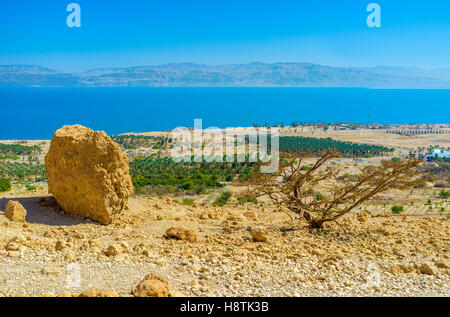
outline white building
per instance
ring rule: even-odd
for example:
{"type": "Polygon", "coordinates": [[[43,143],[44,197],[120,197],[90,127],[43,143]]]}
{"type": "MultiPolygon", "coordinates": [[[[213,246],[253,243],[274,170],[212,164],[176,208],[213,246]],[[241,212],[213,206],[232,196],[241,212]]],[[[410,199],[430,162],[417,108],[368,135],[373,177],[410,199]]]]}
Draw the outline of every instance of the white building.
{"type": "Polygon", "coordinates": [[[432,149],[432,157],[435,158],[450,158],[450,151],[446,151],[438,149],[434,149],[433,151],[432,149]]]}

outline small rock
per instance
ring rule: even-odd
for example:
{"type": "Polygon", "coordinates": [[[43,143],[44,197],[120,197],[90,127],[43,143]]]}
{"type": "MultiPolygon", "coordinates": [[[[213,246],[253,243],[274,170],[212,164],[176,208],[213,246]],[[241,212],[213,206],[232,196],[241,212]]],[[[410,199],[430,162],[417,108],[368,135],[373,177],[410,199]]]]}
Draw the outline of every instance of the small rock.
{"type": "Polygon", "coordinates": [[[96,288],[92,288],[83,292],[78,296],[81,297],[119,297],[119,295],[113,290],[108,290],[110,289],[104,290],[100,290],[96,288]]]}
{"type": "Polygon", "coordinates": [[[186,285],[193,287],[197,286],[198,284],[199,286],[199,282],[197,280],[193,280],[191,281],[186,285]]]}
{"type": "Polygon", "coordinates": [[[260,228],[251,228],[250,230],[250,234],[254,239],[255,241],[260,242],[267,242],[268,240],[267,232],[264,229],[260,228]]]}
{"type": "Polygon", "coordinates": [[[400,270],[401,268],[404,273],[409,273],[414,271],[414,267],[410,265],[406,264],[399,264],[400,270]]]}
{"type": "Polygon", "coordinates": [[[315,249],[313,249],[308,252],[312,255],[319,256],[321,257],[324,256],[323,252],[319,250],[315,249]]]}
{"type": "Polygon", "coordinates": [[[169,295],[167,296],[172,297],[184,297],[186,296],[182,293],[176,290],[169,290],[169,295]]]}
{"type": "Polygon", "coordinates": [[[186,272],[186,270],[183,266],[179,266],[175,268],[177,269],[176,270],[182,273],[186,272]]]}
{"type": "Polygon", "coordinates": [[[10,242],[5,246],[5,250],[8,251],[20,251],[21,247],[20,245],[14,242],[10,242]]]}
{"type": "Polygon", "coordinates": [[[201,266],[197,264],[193,264],[190,268],[195,272],[196,272],[200,271],[201,267],[201,266]]]}
{"type": "Polygon", "coordinates": [[[368,214],[364,212],[360,213],[358,213],[357,216],[358,221],[362,223],[364,223],[368,221],[368,214]]]}
{"type": "Polygon", "coordinates": [[[8,253],[8,257],[14,258],[21,257],[21,252],[19,251],[9,251],[8,253]]]}
{"type": "Polygon", "coordinates": [[[11,201],[10,199],[6,205],[4,213],[7,218],[12,221],[19,222],[25,222],[25,220],[27,213],[24,207],[17,201],[11,201]]]}
{"type": "Polygon", "coordinates": [[[58,240],[55,245],[55,250],[58,251],[62,251],[65,247],[65,243],[63,241],[59,240],[58,240]]]}
{"type": "Polygon", "coordinates": [[[96,297],[97,295],[100,291],[100,290],[96,288],[94,288],[87,290],[82,292],[82,293],[79,294],[79,297],[96,297]]]}
{"type": "Polygon", "coordinates": [[[393,274],[399,274],[404,273],[404,270],[399,266],[401,265],[395,264],[390,266],[389,271],[390,272],[393,274]]]}
{"type": "Polygon", "coordinates": [[[246,211],[244,214],[245,217],[251,220],[255,220],[254,221],[258,220],[258,215],[255,211],[251,210],[252,211],[246,211]]]}
{"type": "Polygon", "coordinates": [[[49,267],[44,267],[41,272],[42,274],[47,275],[52,275],[56,276],[60,274],[60,269],[58,267],[54,267],[48,266],[49,267]]]}
{"type": "Polygon", "coordinates": [[[430,275],[434,275],[436,274],[436,270],[433,268],[432,264],[425,262],[419,266],[420,273],[430,275]]]}
{"type": "Polygon", "coordinates": [[[118,293],[114,290],[108,289],[104,290],[102,290],[98,293],[97,297],[119,297],[118,293]]]}
{"type": "Polygon", "coordinates": [[[130,248],[129,244],[127,242],[123,241],[123,243],[122,241],[120,245],[124,250],[128,251],[130,248]]]}
{"type": "Polygon", "coordinates": [[[71,253],[67,253],[66,255],[65,253],[65,261],[70,262],[74,260],[75,259],[75,255],[71,253]]]}
{"type": "Polygon", "coordinates": [[[197,234],[192,230],[181,227],[171,227],[166,231],[166,235],[170,237],[173,237],[182,240],[192,242],[197,242],[198,238],[197,239],[197,234]]]}
{"type": "Polygon", "coordinates": [[[70,292],[66,291],[64,291],[60,293],[57,297],[73,297],[73,296],[70,292]]]}
{"type": "Polygon", "coordinates": [[[344,285],[348,287],[349,286],[353,286],[354,284],[354,283],[350,281],[346,281],[345,280],[344,285]]]}
{"type": "Polygon", "coordinates": [[[121,253],[121,249],[119,245],[117,244],[112,244],[106,249],[105,254],[108,256],[115,256],[120,254],[121,253]]]}
{"type": "Polygon", "coordinates": [[[119,254],[115,256],[114,255],[114,260],[118,262],[121,262],[129,258],[128,257],[126,254],[120,253],[122,254],[119,254]]]}
{"type": "Polygon", "coordinates": [[[447,261],[443,259],[438,259],[440,260],[436,260],[435,263],[438,268],[445,268],[450,269],[450,265],[447,261]]]}
{"type": "Polygon", "coordinates": [[[155,274],[151,273],[144,278],[139,284],[132,289],[132,294],[136,297],[168,297],[169,293],[169,287],[168,280],[155,274]]]}

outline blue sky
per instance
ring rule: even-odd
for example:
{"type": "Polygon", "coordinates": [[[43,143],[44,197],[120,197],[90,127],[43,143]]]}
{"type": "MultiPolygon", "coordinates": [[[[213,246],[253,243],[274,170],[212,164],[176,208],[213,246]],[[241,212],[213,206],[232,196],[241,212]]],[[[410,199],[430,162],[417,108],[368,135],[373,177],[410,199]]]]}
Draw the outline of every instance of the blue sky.
{"type": "Polygon", "coordinates": [[[271,0],[159,0],[15,0],[0,2],[0,64],[35,64],[68,71],[83,71],[91,68],[162,64],[174,62],[190,62],[208,64],[246,63],[255,61],[266,62],[310,62],[336,66],[373,66],[377,65],[410,66],[433,68],[450,68],[450,0],[425,1],[421,0],[271,0]],[[82,12],[82,26],[79,30],[66,27],[66,6],[71,2],[79,2],[82,12]],[[382,28],[368,28],[366,24],[366,7],[371,1],[380,4],[382,11],[382,28]]]}

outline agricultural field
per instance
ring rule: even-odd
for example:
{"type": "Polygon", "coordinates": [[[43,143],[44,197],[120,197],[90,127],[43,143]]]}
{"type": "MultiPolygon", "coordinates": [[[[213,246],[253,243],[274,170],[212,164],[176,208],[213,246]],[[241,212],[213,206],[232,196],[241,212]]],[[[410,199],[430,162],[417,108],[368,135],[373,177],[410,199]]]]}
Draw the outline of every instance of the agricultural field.
{"type": "Polygon", "coordinates": [[[36,161],[28,162],[20,162],[0,161],[0,178],[6,178],[12,181],[14,180],[23,181],[23,180],[30,181],[45,180],[46,176],[45,165],[36,161]]]}
{"type": "Polygon", "coordinates": [[[335,140],[331,138],[318,138],[294,136],[281,136],[279,142],[280,151],[288,152],[291,151],[305,151],[314,154],[322,153],[328,150],[332,150],[338,152],[343,155],[349,157],[368,157],[385,155],[393,152],[394,148],[389,148],[377,145],[361,144],[335,140]]]}
{"type": "Polygon", "coordinates": [[[20,157],[16,155],[8,154],[4,156],[0,155],[0,160],[20,160],[20,157]]]}
{"type": "MultiPolygon", "coordinates": [[[[382,146],[396,149],[394,155],[407,155],[411,151],[417,151],[418,147],[427,149],[431,146],[438,146],[445,149],[450,147],[450,129],[447,124],[445,128],[438,126],[433,126],[433,129],[443,129],[445,133],[437,134],[405,134],[389,133],[387,129],[365,129],[349,130],[319,129],[311,127],[285,127],[280,129],[280,136],[295,136],[321,138],[330,138],[341,141],[382,146]]],[[[412,125],[400,125],[395,128],[408,130],[412,129],[412,125]]],[[[428,127],[423,127],[419,125],[417,129],[425,129],[428,127]]]]}
{"type": "Polygon", "coordinates": [[[160,149],[168,145],[172,142],[172,138],[167,136],[151,136],[128,134],[123,135],[119,135],[111,136],[112,140],[119,144],[125,149],[130,150],[142,148],[147,148],[160,149]]]}
{"type": "Polygon", "coordinates": [[[138,191],[145,186],[172,186],[179,190],[193,191],[197,193],[201,193],[208,188],[217,188],[223,186],[222,182],[241,181],[248,180],[251,175],[256,171],[257,163],[248,162],[248,157],[246,162],[221,163],[217,162],[209,163],[205,162],[195,163],[197,162],[187,163],[183,162],[177,163],[168,157],[160,158],[146,157],[148,158],[140,158],[136,159],[130,163],[130,171],[135,187],[138,191]]]}
{"type": "Polygon", "coordinates": [[[34,155],[39,154],[42,152],[42,148],[38,145],[34,145],[30,146],[19,144],[8,144],[0,143],[0,154],[5,155],[34,155]]]}

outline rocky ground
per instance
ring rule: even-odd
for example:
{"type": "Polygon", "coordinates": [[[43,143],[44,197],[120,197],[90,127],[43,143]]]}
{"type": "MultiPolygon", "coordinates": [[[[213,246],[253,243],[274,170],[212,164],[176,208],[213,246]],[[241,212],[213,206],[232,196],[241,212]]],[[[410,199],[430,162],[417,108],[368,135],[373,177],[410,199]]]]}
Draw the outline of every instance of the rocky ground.
{"type": "MultiPolygon", "coordinates": [[[[160,294],[172,296],[445,296],[450,296],[450,220],[438,215],[396,215],[389,212],[355,213],[327,226],[324,231],[309,231],[301,221],[292,221],[289,215],[268,204],[218,207],[207,205],[186,206],[170,198],[132,197],[128,210],[110,225],[104,226],[78,217],[65,214],[53,206],[50,199],[42,200],[47,195],[45,185],[36,193],[5,193],[0,196],[0,210],[5,210],[7,201],[12,199],[20,202],[27,211],[26,222],[11,221],[0,212],[0,296],[69,296],[82,294],[86,296],[133,296],[132,290],[150,273],[168,280],[168,291],[160,294]]],[[[155,285],[163,287],[166,282],[157,280],[155,285]]]]}

